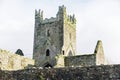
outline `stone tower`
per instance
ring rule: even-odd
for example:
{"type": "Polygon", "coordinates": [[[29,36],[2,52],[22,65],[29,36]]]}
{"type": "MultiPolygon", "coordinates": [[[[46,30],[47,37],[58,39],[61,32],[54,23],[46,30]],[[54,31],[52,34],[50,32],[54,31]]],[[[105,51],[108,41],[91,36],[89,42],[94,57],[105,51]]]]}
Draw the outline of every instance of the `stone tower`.
{"type": "Polygon", "coordinates": [[[43,11],[39,10],[40,11],[35,10],[35,21],[34,38],[34,44],[33,55],[33,59],[35,59],[35,62],[36,66],[47,67],[47,66],[54,67],[56,65],[56,61],[55,57],[58,55],[70,56],[74,56],[76,52],[76,22],[75,15],[67,15],[66,11],[66,7],[63,5],[64,6],[59,6],[59,9],[57,13],[55,18],[51,17],[50,19],[45,18],[44,20],[43,17],[43,11]]]}

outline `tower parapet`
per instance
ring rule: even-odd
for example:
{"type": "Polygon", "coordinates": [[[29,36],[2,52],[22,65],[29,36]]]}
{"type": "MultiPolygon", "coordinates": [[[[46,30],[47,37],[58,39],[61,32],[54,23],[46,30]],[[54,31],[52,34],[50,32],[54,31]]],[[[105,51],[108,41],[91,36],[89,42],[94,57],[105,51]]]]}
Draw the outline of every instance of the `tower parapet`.
{"type": "Polygon", "coordinates": [[[42,12],[39,8],[38,12],[36,9],[35,12],[35,20],[38,22],[42,22],[43,20],[43,10],[42,12]]]}
{"type": "Polygon", "coordinates": [[[59,10],[56,16],[57,18],[57,19],[69,22],[73,24],[76,24],[76,19],[74,14],[72,15],[67,15],[66,8],[63,4],[62,6],[59,6],[59,10]]]}
{"type": "Polygon", "coordinates": [[[61,20],[61,21],[65,22],[66,21],[73,24],[76,24],[76,19],[74,14],[72,15],[67,15],[66,11],[66,7],[63,5],[58,7],[60,8],[59,9],[56,15],[56,17],[47,18],[43,19],[43,11],[39,9],[38,12],[36,9],[35,12],[35,21],[42,24],[53,22],[61,20]]]}
{"type": "Polygon", "coordinates": [[[67,21],[73,23],[71,24],[76,24],[76,19],[74,14],[72,15],[68,15],[66,18],[67,21]]]}
{"type": "Polygon", "coordinates": [[[62,6],[59,6],[59,9],[57,14],[56,15],[57,19],[61,20],[65,19],[63,18],[66,17],[66,8],[63,4],[62,6]]]}

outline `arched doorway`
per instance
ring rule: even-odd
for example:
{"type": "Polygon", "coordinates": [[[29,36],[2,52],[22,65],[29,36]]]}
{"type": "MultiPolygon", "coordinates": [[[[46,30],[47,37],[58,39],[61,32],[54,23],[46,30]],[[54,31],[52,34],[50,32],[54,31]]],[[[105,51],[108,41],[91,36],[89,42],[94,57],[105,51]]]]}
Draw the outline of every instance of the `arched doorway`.
{"type": "Polygon", "coordinates": [[[46,51],[46,56],[50,56],[50,50],[48,48],[46,51]]]}
{"type": "Polygon", "coordinates": [[[43,68],[52,68],[53,66],[49,63],[48,62],[44,64],[43,68]]]}

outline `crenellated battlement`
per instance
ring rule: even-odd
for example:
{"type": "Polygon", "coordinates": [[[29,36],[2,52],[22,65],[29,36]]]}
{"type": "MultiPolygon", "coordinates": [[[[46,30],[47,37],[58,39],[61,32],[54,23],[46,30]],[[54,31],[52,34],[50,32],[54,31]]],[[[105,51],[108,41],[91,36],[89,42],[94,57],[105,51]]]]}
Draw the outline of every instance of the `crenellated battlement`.
{"type": "Polygon", "coordinates": [[[66,8],[63,4],[61,7],[60,5],[58,11],[57,16],[62,15],[62,16],[66,16],[66,8]]]}
{"type": "Polygon", "coordinates": [[[72,24],[76,24],[76,19],[74,14],[72,15],[67,15],[65,19],[65,21],[71,23],[72,24]]]}
{"type": "Polygon", "coordinates": [[[38,22],[42,22],[43,20],[43,11],[39,9],[38,12],[36,9],[35,12],[35,20],[38,22]]]}
{"type": "Polygon", "coordinates": [[[47,18],[43,19],[43,11],[39,9],[40,10],[35,10],[35,19],[38,23],[42,23],[45,24],[46,23],[58,21],[59,20],[55,17],[47,18]]]}
{"type": "Polygon", "coordinates": [[[67,15],[66,11],[66,7],[63,5],[61,6],[59,6],[58,13],[57,11],[56,17],[47,18],[43,19],[43,11],[39,9],[40,10],[35,10],[35,17],[36,21],[37,21],[44,24],[46,23],[58,21],[60,20],[67,21],[73,24],[76,24],[76,19],[74,14],[72,15],[67,15]]]}
{"type": "Polygon", "coordinates": [[[58,19],[53,17],[49,18],[45,18],[42,23],[48,23],[58,21],[58,19]]]}

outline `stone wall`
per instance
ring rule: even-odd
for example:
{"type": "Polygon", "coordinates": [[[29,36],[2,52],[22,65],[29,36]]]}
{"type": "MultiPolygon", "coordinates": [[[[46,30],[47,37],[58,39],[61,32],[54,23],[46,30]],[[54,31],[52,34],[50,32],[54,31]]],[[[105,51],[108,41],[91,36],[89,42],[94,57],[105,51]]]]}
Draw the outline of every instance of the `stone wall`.
{"type": "Polygon", "coordinates": [[[4,50],[1,50],[0,48],[0,68],[3,70],[16,70],[23,69],[29,65],[34,65],[34,60],[32,59],[26,58],[26,57],[15,54],[12,53],[8,51],[4,50]]]}
{"type": "Polygon", "coordinates": [[[79,67],[77,66],[82,67],[87,66],[100,65],[104,65],[105,63],[104,50],[103,51],[102,41],[98,40],[98,41],[95,48],[94,54],[88,54],[82,55],[70,56],[66,56],[64,60],[65,62],[64,61],[65,66],[71,67],[74,66],[72,67],[76,66],[79,67]]]}
{"type": "Polygon", "coordinates": [[[64,58],[66,57],[62,55],[58,55],[54,58],[56,58],[56,66],[55,64],[54,68],[65,67],[64,62],[64,58]]]}
{"type": "Polygon", "coordinates": [[[91,66],[96,65],[96,58],[95,54],[90,54],[88,55],[81,55],[73,56],[65,57],[64,62],[65,60],[65,66],[67,67],[71,66],[72,67],[78,67],[91,66]]]}
{"type": "Polygon", "coordinates": [[[43,69],[35,68],[22,70],[16,71],[1,71],[0,69],[0,80],[120,80],[120,65],[102,65],[100,66],[83,67],[80,67],[82,68],[78,67],[70,68],[71,67],[67,68],[63,68],[49,69],[43,69]]]}

